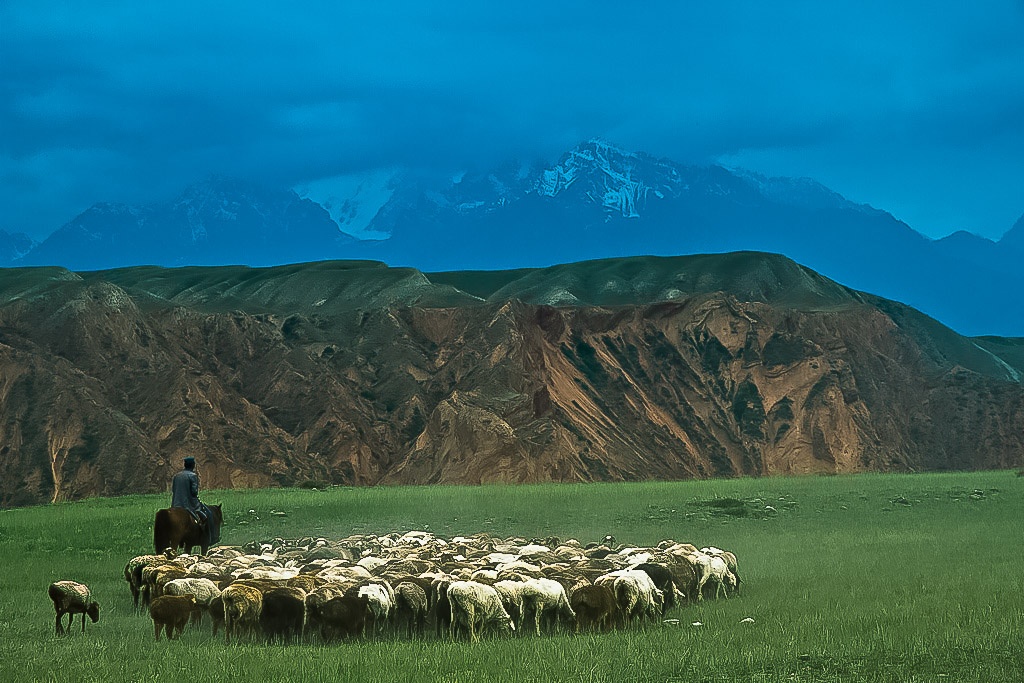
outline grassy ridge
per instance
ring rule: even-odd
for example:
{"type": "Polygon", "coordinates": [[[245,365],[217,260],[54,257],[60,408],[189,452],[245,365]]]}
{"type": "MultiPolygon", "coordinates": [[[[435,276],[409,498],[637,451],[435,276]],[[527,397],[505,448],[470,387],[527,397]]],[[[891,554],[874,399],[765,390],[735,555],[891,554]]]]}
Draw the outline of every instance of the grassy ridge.
{"type": "Polygon", "coordinates": [[[598,635],[488,640],[476,645],[435,641],[372,641],[334,646],[225,645],[204,630],[187,630],[181,641],[154,643],[150,619],[134,615],[121,571],[128,557],[150,550],[152,511],[166,504],[164,496],[131,496],[0,512],[0,656],[6,664],[2,680],[148,680],[202,676],[205,680],[534,681],[799,680],[803,681],[1024,680],[1024,606],[1018,521],[1022,518],[1024,481],[1006,472],[964,474],[900,475],[632,484],[227,491],[206,493],[205,500],[225,504],[227,544],[274,537],[328,536],[427,528],[442,536],[485,531],[498,535],[575,537],[586,543],[610,533],[623,543],[652,544],[665,537],[728,548],[737,552],[745,584],[741,597],[687,607],[669,614],[683,623],[598,635]],[[64,577],[89,583],[102,605],[100,622],[67,637],[55,637],[46,585],[64,577]],[[749,615],[756,624],[738,623],[749,615]]]}

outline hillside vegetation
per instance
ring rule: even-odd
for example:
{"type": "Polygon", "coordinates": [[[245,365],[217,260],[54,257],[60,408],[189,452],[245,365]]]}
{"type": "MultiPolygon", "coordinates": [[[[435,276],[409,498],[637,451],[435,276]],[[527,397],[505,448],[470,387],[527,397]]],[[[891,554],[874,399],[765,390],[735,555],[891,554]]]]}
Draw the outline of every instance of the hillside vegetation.
{"type": "Polygon", "coordinates": [[[508,272],[427,273],[370,262],[320,262],[270,268],[225,267],[139,268],[77,273],[55,268],[0,269],[0,462],[11,475],[0,480],[0,507],[161,490],[187,454],[199,458],[205,487],[247,488],[320,482],[339,485],[677,480],[721,476],[981,469],[1024,466],[1024,393],[1018,340],[967,339],[907,306],[843,287],[779,255],[742,252],[688,257],[614,259],[508,272]]]}
{"type": "Polygon", "coordinates": [[[576,538],[585,543],[613,534],[622,543],[654,544],[665,538],[724,547],[737,553],[745,582],[740,596],[678,608],[666,616],[680,621],[602,634],[487,639],[480,643],[395,638],[326,646],[226,643],[203,628],[188,627],[180,641],[155,643],[149,617],[135,614],[121,568],[130,557],[150,551],[152,513],[166,504],[165,496],[131,496],[0,511],[0,552],[7,559],[0,580],[0,651],[9,680],[161,680],[200,670],[208,680],[499,681],[914,681],[1009,681],[1024,678],[1018,643],[1024,620],[1017,523],[1024,511],[1024,480],[1007,471],[966,474],[884,475],[721,480],[667,483],[457,487],[390,487],[206,492],[206,501],[223,503],[227,522],[222,542],[234,545],[256,540],[427,530],[446,537],[483,531],[499,536],[576,538]],[[58,638],[46,586],[60,578],[88,583],[101,603],[100,622],[58,638]]]}

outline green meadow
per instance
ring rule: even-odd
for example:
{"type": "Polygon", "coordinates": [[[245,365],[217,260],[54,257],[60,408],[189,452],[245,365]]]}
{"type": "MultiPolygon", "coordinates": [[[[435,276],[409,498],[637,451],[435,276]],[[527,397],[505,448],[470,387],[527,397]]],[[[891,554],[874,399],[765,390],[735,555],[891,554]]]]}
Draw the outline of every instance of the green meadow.
{"type": "Polygon", "coordinates": [[[149,615],[135,614],[122,570],[130,556],[151,552],[153,514],[168,503],[165,495],[132,496],[0,511],[0,681],[435,681],[468,683],[480,681],[1024,681],[1024,480],[1011,472],[974,473],[743,479],[661,483],[463,487],[386,487],[204,492],[204,501],[225,505],[224,544],[240,544],[253,540],[428,530],[444,537],[485,531],[498,536],[575,538],[586,544],[612,533],[619,543],[651,545],[668,538],[735,551],[744,585],[739,596],[680,607],[667,614],[679,624],[659,622],[611,633],[486,639],[479,643],[389,637],[334,645],[231,643],[211,636],[208,619],[201,628],[188,627],[180,640],[155,642],[149,615]],[[57,637],[47,584],[65,578],[87,583],[102,606],[99,622],[57,637]]]}

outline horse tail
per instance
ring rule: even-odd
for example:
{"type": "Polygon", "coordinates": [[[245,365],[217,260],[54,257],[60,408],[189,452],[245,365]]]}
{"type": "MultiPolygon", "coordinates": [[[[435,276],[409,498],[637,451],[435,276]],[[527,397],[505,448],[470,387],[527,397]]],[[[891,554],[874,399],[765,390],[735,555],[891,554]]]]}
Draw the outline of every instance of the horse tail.
{"type": "Polygon", "coordinates": [[[161,554],[170,544],[170,531],[172,524],[169,513],[167,509],[161,509],[157,511],[154,523],[154,551],[161,554]]]}

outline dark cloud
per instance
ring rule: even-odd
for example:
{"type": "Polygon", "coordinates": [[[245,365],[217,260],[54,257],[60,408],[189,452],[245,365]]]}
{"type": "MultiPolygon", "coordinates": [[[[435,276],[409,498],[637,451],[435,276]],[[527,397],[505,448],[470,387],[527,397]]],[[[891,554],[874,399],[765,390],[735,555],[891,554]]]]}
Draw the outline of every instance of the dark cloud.
{"type": "Polygon", "coordinates": [[[767,3],[641,3],[641,9],[606,2],[514,3],[496,10],[491,3],[303,3],[297,10],[270,3],[61,3],[9,0],[0,7],[0,173],[5,211],[0,227],[44,236],[96,200],[145,201],[171,194],[190,182],[216,172],[287,184],[388,166],[451,170],[518,159],[552,159],[583,138],[595,136],[680,161],[720,161],[770,173],[815,177],[845,195],[892,211],[923,232],[940,235],[962,227],[997,237],[1023,211],[1024,143],[1019,123],[1024,116],[1024,12],[1019,1],[990,2],[982,12],[962,3],[815,2],[767,3]]]}

